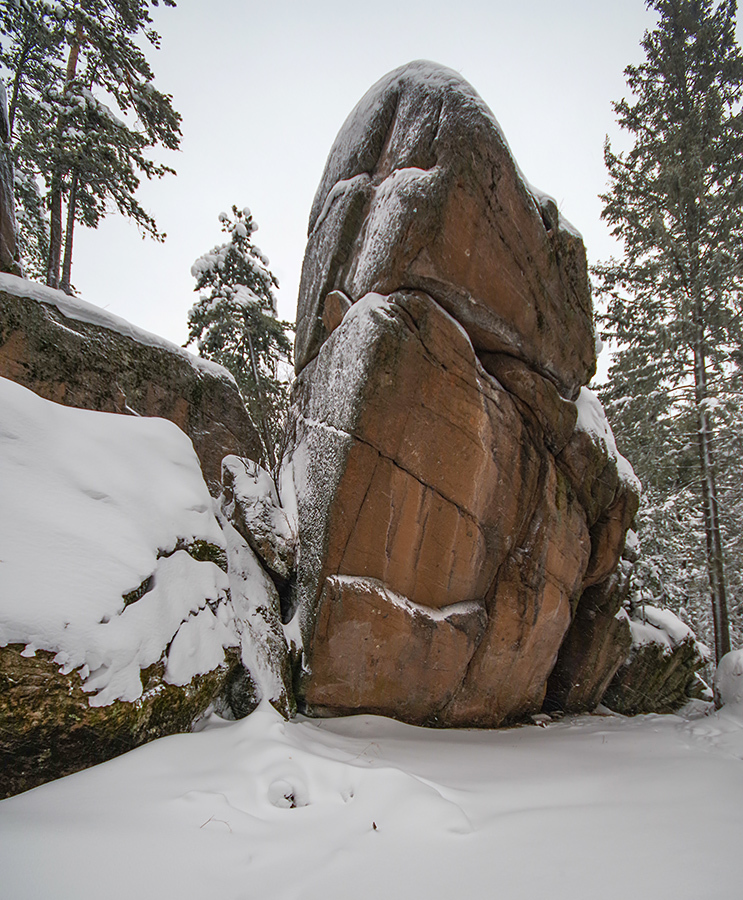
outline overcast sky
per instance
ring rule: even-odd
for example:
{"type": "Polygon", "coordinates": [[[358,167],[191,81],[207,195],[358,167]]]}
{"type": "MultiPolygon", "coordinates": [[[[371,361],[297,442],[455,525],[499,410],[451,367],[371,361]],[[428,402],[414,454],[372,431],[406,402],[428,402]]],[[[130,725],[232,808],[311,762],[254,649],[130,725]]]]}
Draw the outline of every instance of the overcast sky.
{"type": "Polygon", "coordinates": [[[554,196],[563,214],[582,232],[591,262],[609,255],[614,251],[597,196],[607,185],[602,153],[605,134],[617,135],[611,103],[625,95],[623,67],[642,58],[638,42],[653,20],[641,0],[377,0],[373,3],[333,0],[178,0],[178,8],[155,11],[163,47],[148,53],[159,88],[172,94],[175,107],[183,116],[181,151],[164,157],[179,173],[143,187],[139,197],[168,236],[163,245],[140,237],[136,227],[113,215],[96,231],[77,231],[72,279],[82,297],[178,343],[185,341],[187,312],[195,299],[190,269],[194,259],[222,240],[217,215],[234,204],[250,207],[260,228],[254,240],[267,255],[280,283],[279,315],[293,321],[309,211],[329,149],[343,121],[367,89],[388,71],[411,60],[427,57],[461,72],[491,107],[526,178],[541,190],[554,196]]]}

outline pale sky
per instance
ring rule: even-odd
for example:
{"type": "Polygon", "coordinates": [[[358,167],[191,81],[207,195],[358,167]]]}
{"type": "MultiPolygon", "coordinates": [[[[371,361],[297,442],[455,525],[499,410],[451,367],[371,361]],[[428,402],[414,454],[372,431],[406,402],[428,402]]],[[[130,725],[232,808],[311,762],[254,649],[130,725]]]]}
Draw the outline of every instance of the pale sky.
{"type": "Polygon", "coordinates": [[[367,89],[388,71],[414,59],[429,58],[461,72],[491,107],[526,178],[541,190],[554,196],[562,212],[584,235],[590,262],[615,252],[596,195],[607,187],[602,151],[605,135],[617,136],[611,102],[625,96],[624,66],[641,61],[640,38],[653,21],[642,0],[376,0],[373,4],[319,0],[178,0],[178,8],[156,10],[156,25],[162,36],[162,50],[148,52],[159,89],[172,93],[174,106],[183,116],[181,151],[163,156],[179,173],[142,187],[139,198],[168,236],[164,245],[140,237],[137,228],[114,214],[96,231],[77,230],[72,279],[81,297],[177,343],[185,341],[187,313],[195,298],[190,270],[193,260],[222,240],[217,215],[234,205],[250,207],[260,228],[255,238],[280,282],[279,315],[293,321],[309,211],[331,145],[345,118],[367,89]]]}

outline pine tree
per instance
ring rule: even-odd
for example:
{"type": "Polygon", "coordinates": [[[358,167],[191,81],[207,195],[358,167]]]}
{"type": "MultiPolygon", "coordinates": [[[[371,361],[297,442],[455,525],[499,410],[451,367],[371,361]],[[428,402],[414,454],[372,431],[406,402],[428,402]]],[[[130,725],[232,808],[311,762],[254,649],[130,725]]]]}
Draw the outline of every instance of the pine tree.
{"type": "MultiPolygon", "coordinates": [[[[142,38],[159,47],[159,37],[152,27],[151,9],[159,0],[59,0],[52,6],[42,0],[17,0],[3,9],[0,26],[8,44],[0,55],[10,86],[18,180],[17,199],[21,211],[22,241],[36,261],[45,252],[45,278],[48,284],[70,290],[73,239],[76,222],[95,228],[111,204],[154,237],[161,240],[155,221],[134,197],[142,174],[151,179],[174,171],[168,166],[154,163],[145,152],[157,144],[176,150],[180,139],[180,117],[173,109],[170,97],[155,89],[152,71],[138,43],[142,38]],[[41,215],[34,188],[43,180],[44,204],[49,214],[48,224],[41,215]],[[114,103],[113,109],[100,99],[101,93],[114,103]]],[[[166,6],[175,6],[174,0],[162,0],[166,6]]]]}
{"type": "Polygon", "coordinates": [[[291,357],[291,343],[287,335],[290,324],[277,319],[276,299],[273,290],[279,284],[268,267],[269,261],[253,243],[252,236],[258,228],[249,210],[232,206],[232,217],[222,212],[219,217],[223,231],[230,239],[197,259],[190,270],[196,281],[195,290],[203,292],[188,314],[189,334],[186,346],[196,341],[200,355],[221,364],[233,374],[249,411],[258,429],[267,465],[276,478],[281,461],[288,409],[287,379],[291,357]]]}
{"type": "MultiPolygon", "coordinates": [[[[619,345],[603,396],[622,446],[628,447],[653,504],[645,507],[645,541],[670,554],[686,530],[686,552],[675,552],[694,566],[701,540],[714,623],[716,658],[730,650],[725,549],[732,509],[739,506],[741,482],[731,492],[728,478],[722,491],[719,462],[727,452],[721,441],[740,429],[739,402],[733,389],[743,338],[741,311],[743,264],[743,123],[741,112],[743,58],[735,39],[736,0],[649,0],[648,6],[659,13],[658,25],[643,36],[644,62],[625,71],[632,97],[613,104],[619,123],[634,141],[627,153],[615,153],[607,141],[605,159],[610,179],[603,215],[623,243],[624,257],[595,268],[606,304],[605,333],[619,345]],[[650,532],[673,515],[684,517],[666,536],[650,532]]],[[[683,585],[684,575],[676,572],[676,585],[683,585]]]]}

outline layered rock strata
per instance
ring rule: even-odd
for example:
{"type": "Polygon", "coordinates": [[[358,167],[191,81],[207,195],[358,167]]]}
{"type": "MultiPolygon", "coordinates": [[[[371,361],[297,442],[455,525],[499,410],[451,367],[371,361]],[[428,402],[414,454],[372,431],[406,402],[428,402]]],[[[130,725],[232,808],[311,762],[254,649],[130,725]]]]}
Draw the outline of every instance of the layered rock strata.
{"type": "MultiPolygon", "coordinates": [[[[295,427],[290,467],[297,496],[300,548],[296,603],[304,650],[299,697],[310,714],[373,711],[421,724],[494,726],[540,711],[561,646],[581,611],[614,575],[637,503],[637,484],[616,449],[597,400],[582,390],[596,367],[591,304],[582,242],[553,206],[524,182],[490,111],[459,75],[432,64],[414,63],[382,79],[357,106],[335,141],[313,207],[299,299],[294,397],[295,427]]],[[[604,621],[600,637],[610,645],[598,663],[597,680],[608,683],[628,648],[625,640],[604,621]]]]}

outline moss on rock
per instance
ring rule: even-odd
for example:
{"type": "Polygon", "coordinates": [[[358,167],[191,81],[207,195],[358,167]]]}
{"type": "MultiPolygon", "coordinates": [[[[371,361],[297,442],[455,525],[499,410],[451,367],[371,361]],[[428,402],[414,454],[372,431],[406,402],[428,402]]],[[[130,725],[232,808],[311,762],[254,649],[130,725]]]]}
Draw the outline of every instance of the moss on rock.
{"type": "Polygon", "coordinates": [[[91,707],[78,672],[61,673],[52,652],[39,651],[32,657],[22,655],[23,645],[9,645],[0,649],[0,799],[107,760],[158,737],[189,731],[195,721],[222,692],[236,669],[241,668],[237,650],[228,650],[225,662],[207,674],[195,676],[185,687],[168,684],[163,681],[165,667],[162,661],[141,671],[143,693],[137,701],[130,703],[119,701],[104,707],[91,707]]]}

